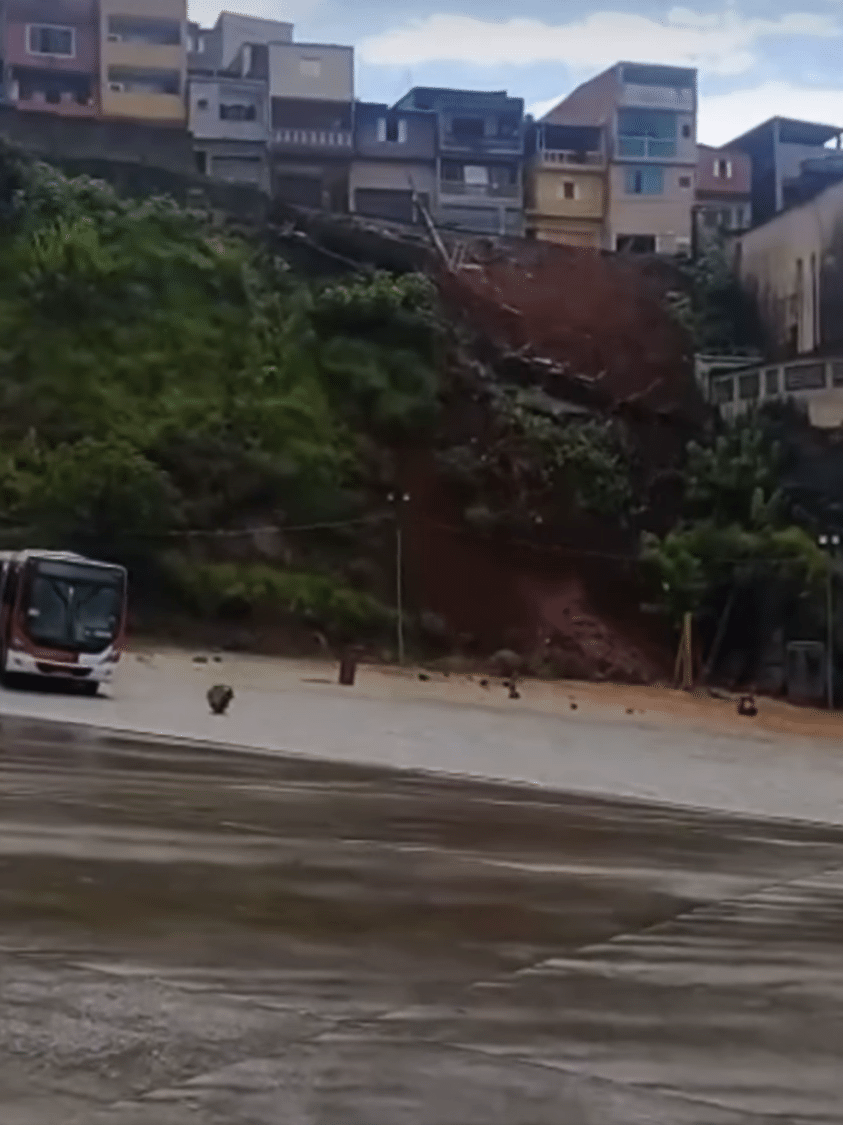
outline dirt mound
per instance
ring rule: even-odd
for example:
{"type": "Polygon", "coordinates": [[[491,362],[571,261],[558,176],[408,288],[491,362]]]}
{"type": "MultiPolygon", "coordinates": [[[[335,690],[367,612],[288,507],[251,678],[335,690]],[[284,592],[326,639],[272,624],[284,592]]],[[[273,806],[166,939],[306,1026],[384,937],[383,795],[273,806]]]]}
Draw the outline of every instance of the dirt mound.
{"type": "Polygon", "coordinates": [[[635,397],[653,410],[678,412],[697,417],[701,409],[687,336],[665,309],[664,294],[681,284],[675,268],[665,263],[641,262],[633,258],[607,257],[572,248],[539,243],[522,243],[502,249],[476,247],[461,268],[441,278],[444,300],[476,330],[505,347],[522,348],[565,366],[572,373],[600,379],[599,389],[608,406],[635,397]]]}

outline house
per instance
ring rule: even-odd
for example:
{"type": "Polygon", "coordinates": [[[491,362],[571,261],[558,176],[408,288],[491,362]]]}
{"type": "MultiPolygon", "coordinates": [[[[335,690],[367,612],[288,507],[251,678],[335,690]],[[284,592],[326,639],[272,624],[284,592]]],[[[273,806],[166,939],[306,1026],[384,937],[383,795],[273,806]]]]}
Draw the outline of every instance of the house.
{"type": "Polygon", "coordinates": [[[417,222],[418,215],[414,200],[416,194],[430,209],[436,196],[437,150],[437,117],[432,111],[394,110],[385,104],[357,102],[354,109],[354,159],[351,167],[349,189],[349,208],[352,213],[407,223],[417,222]]]}
{"type": "Polygon", "coordinates": [[[713,147],[699,144],[696,173],[695,204],[695,239],[698,246],[718,233],[731,236],[751,227],[751,161],[748,155],[738,149],[713,147]]]}
{"type": "Polygon", "coordinates": [[[100,51],[100,108],[102,116],[152,122],[184,128],[186,124],[186,80],[187,66],[186,33],[187,21],[185,0],[99,0],[100,51]]]}
{"type": "Polygon", "coordinates": [[[348,207],[349,175],[353,154],[354,55],[352,46],[292,43],[269,43],[267,50],[267,75],[270,104],[270,159],[273,193],[282,200],[302,206],[345,212],[348,207]]]}
{"type": "Polygon", "coordinates": [[[520,235],[523,231],[524,99],[510,97],[505,91],[484,92],[431,87],[414,87],[395,104],[394,112],[417,111],[433,113],[436,121],[436,165],[433,209],[437,223],[448,228],[485,234],[520,235]]]}
{"type": "Polygon", "coordinates": [[[10,0],[5,6],[4,46],[7,102],[21,110],[34,110],[68,116],[92,117],[99,114],[100,92],[100,32],[99,11],[95,0],[10,0]]]}
{"type": "Polygon", "coordinates": [[[822,426],[839,426],[843,421],[843,182],[835,183],[804,204],[796,204],[740,236],[735,245],[735,263],[741,282],[755,300],[767,337],[766,362],[748,367],[734,375],[720,375],[712,380],[711,397],[725,415],[734,415],[765,401],[790,398],[803,402],[813,423],[822,426]]]}
{"type": "Polygon", "coordinates": [[[675,254],[690,252],[696,163],[697,78],[695,69],[621,62],[579,86],[541,119],[544,124],[602,128],[607,158],[605,188],[606,204],[602,235],[602,248],[626,252],[675,254]]]}
{"type": "Polygon", "coordinates": [[[527,236],[535,239],[594,249],[602,248],[607,201],[607,162],[603,129],[599,126],[557,125],[539,121],[528,128],[525,170],[525,219],[527,236]]]}
{"type": "Polygon", "coordinates": [[[816,165],[827,160],[839,162],[841,129],[837,127],[781,117],[774,117],[734,139],[725,147],[746,153],[751,162],[751,202],[753,222],[764,223],[802,197],[805,184],[800,185],[803,175],[803,166],[806,161],[816,165]]]}

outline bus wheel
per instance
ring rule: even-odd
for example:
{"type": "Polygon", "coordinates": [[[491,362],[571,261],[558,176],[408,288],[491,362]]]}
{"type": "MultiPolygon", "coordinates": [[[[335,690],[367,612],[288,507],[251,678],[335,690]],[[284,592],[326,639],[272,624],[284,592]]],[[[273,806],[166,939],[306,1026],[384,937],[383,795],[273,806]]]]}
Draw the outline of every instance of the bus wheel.
{"type": "Polygon", "coordinates": [[[82,695],[89,697],[93,697],[97,695],[99,690],[99,683],[95,681],[86,681],[79,685],[80,690],[82,695]]]}

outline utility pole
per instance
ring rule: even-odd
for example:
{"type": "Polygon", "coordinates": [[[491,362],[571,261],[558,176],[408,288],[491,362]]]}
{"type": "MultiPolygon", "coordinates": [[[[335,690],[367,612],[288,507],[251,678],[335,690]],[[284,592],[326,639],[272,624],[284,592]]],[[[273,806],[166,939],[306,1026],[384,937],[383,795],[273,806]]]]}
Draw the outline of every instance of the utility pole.
{"type": "Polygon", "coordinates": [[[403,574],[403,507],[410,499],[409,493],[390,493],[388,499],[392,503],[394,512],[396,537],[395,541],[396,621],[398,658],[399,665],[403,665],[405,661],[403,574]]]}
{"type": "Polygon", "coordinates": [[[827,705],[830,710],[834,708],[834,619],[833,596],[833,572],[837,549],[840,544],[840,536],[836,534],[829,535],[823,534],[818,537],[818,542],[827,555],[826,609],[827,617],[826,666],[826,683],[827,705]]]}

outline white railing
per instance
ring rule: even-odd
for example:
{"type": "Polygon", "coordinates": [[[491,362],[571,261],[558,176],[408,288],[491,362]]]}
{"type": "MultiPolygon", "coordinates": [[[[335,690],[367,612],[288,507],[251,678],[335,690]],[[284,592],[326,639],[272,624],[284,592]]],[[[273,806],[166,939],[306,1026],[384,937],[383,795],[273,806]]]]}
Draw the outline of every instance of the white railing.
{"type": "Polygon", "coordinates": [[[586,152],[573,150],[539,149],[537,155],[540,161],[545,164],[579,165],[602,166],[605,162],[604,155],[598,151],[590,151],[586,152]]]}
{"type": "Polygon", "coordinates": [[[306,147],[335,148],[351,148],[353,139],[351,130],[331,130],[300,128],[281,128],[273,130],[273,138],[276,144],[306,147]]]}

